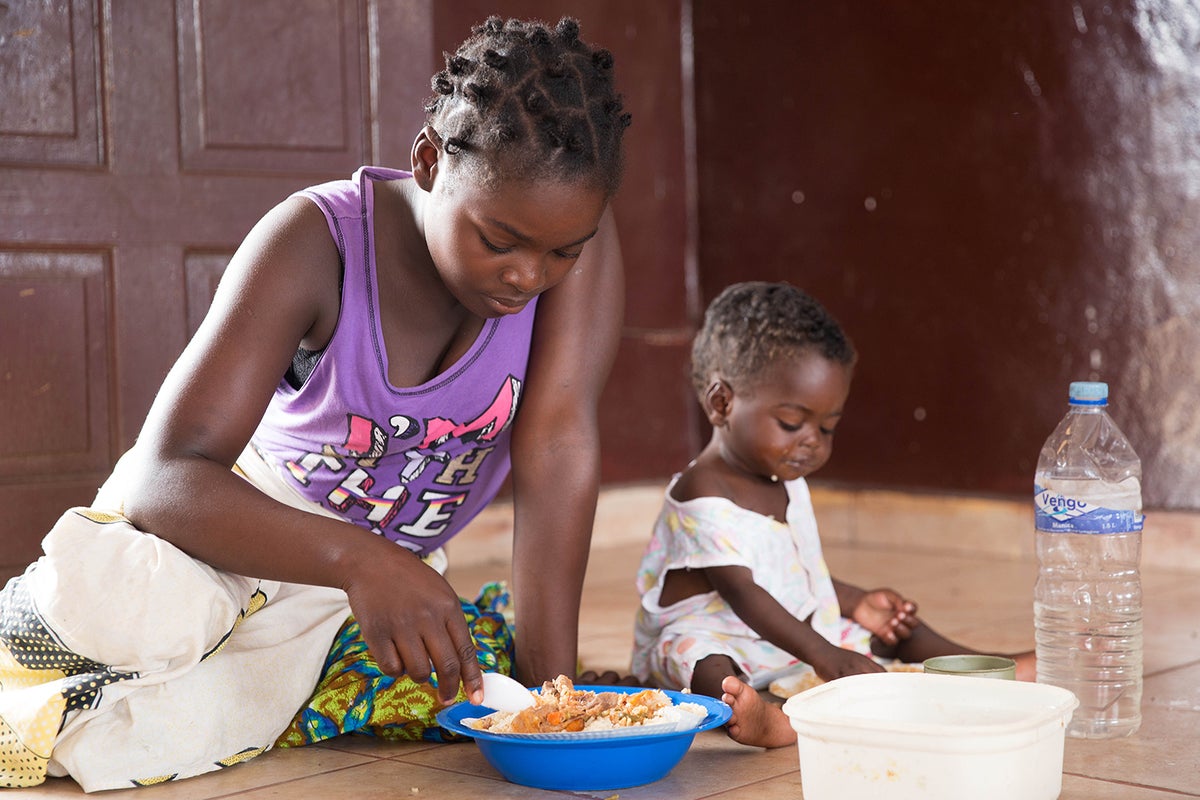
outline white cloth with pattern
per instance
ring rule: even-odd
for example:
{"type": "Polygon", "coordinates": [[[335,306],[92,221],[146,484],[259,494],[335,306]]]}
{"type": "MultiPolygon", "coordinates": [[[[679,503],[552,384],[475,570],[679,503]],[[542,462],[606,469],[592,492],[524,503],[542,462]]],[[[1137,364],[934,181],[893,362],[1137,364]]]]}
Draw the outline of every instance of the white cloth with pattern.
{"type": "Polygon", "coordinates": [[[716,591],[695,595],[664,608],[659,601],[666,574],[673,570],[737,565],[750,568],[754,580],[795,617],[802,620],[810,618],[813,629],[830,642],[866,653],[870,634],[852,621],[842,619],[835,590],[824,558],[807,482],[802,478],[786,483],[789,500],[786,521],[779,521],[745,509],[725,498],[703,497],[681,502],[671,496],[679,475],[674,476],[667,489],[664,503],[639,568],[637,586],[641,599],[636,620],[632,671],[640,680],[652,680],[669,689],[689,688],[696,663],[709,655],[729,655],[757,689],[766,687],[773,678],[800,663],[799,659],[757,635],[716,591]]]}
{"type": "MultiPolygon", "coordinates": [[[[0,597],[0,786],[33,786],[50,776],[71,776],[88,792],[165,782],[230,766],[268,750],[310,695],[320,677],[331,642],[350,612],[344,591],[255,579],[220,571],[194,559],[165,540],[134,528],[121,514],[121,465],[91,507],[68,510],[43,540],[44,555],[23,574],[11,580],[0,597]]],[[[315,507],[288,493],[249,449],[238,464],[246,478],[277,499],[312,511],[315,507]]]]}

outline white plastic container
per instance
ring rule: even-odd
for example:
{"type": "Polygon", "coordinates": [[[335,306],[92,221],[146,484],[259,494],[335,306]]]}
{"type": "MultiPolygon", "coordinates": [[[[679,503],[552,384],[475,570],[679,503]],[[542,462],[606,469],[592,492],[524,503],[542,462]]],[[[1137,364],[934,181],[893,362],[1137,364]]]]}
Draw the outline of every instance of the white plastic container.
{"type": "Polygon", "coordinates": [[[1052,685],[932,674],[884,672],[851,676],[826,683],[787,699],[783,708],[797,734],[803,795],[806,800],[1054,800],[1061,792],[1065,729],[1079,700],[1068,690],[1052,685]]]}

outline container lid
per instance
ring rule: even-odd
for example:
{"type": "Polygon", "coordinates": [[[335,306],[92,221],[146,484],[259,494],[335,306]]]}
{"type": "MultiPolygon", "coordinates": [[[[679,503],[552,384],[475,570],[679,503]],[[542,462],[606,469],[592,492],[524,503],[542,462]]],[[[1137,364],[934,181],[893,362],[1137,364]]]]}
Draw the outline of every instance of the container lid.
{"type": "Polygon", "coordinates": [[[946,752],[988,752],[1011,746],[1012,737],[1023,737],[1047,724],[1064,727],[1079,702],[1071,691],[1047,684],[921,673],[896,673],[885,672],[847,676],[792,696],[782,707],[797,735],[857,745],[881,745],[913,751],[934,749],[946,752]]]}
{"type": "Polygon", "coordinates": [[[1106,382],[1080,382],[1071,382],[1069,389],[1069,404],[1074,405],[1097,406],[1106,406],[1108,397],[1108,387],[1106,382]]]}

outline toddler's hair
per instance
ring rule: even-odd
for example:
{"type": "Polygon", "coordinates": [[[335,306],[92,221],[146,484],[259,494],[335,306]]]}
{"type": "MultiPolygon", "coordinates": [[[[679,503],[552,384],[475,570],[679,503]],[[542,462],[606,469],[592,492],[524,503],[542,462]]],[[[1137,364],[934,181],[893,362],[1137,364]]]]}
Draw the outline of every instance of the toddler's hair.
{"type": "Polygon", "coordinates": [[[622,167],[621,139],[632,117],[622,110],[622,97],[613,89],[613,54],[580,41],[578,21],[565,16],[552,29],[540,21],[504,20],[495,15],[473,29],[473,35],[452,54],[446,53],[446,68],[432,77],[433,95],[425,106],[427,122],[441,138],[444,153],[466,165],[474,177],[486,181],[509,177],[569,179],[592,178],[611,196],[619,185],[622,167]]]}
{"type": "Polygon", "coordinates": [[[694,339],[692,353],[692,381],[698,397],[702,398],[715,378],[724,379],[736,387],[753,383],[766,365],[780,358],[790,358],[811,349],[834,363],[850,366],[856,362],[855,349],[837,322],[820,303],[803,291],[786,283],[744,282],[730,285],[714,299],[706,311],[702,327],[694,339]]]}

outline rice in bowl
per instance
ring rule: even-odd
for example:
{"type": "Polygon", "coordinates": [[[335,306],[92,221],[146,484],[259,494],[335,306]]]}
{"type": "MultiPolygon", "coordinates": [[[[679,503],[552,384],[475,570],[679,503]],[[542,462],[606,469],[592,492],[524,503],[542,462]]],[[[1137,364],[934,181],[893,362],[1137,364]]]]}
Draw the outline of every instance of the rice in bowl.
{"type": "Polygon", "coordinates": [[[675,705],[669,696],[657,689],[643,689],[633,693],[606,691],[595,692],[576,688],[568,677],[561,675],[553,681],[545,681],[540,692],[532,692],[534,706],[515,712],[498,711],[481,718],[463,719],[463,724],[473,730],[501,734],[531,735],[600,733],[609,731],[657,733],[666,730],[684,730],[697,726],[705,717],[708,711],[699,704],[683,702],[675,705]]]}

